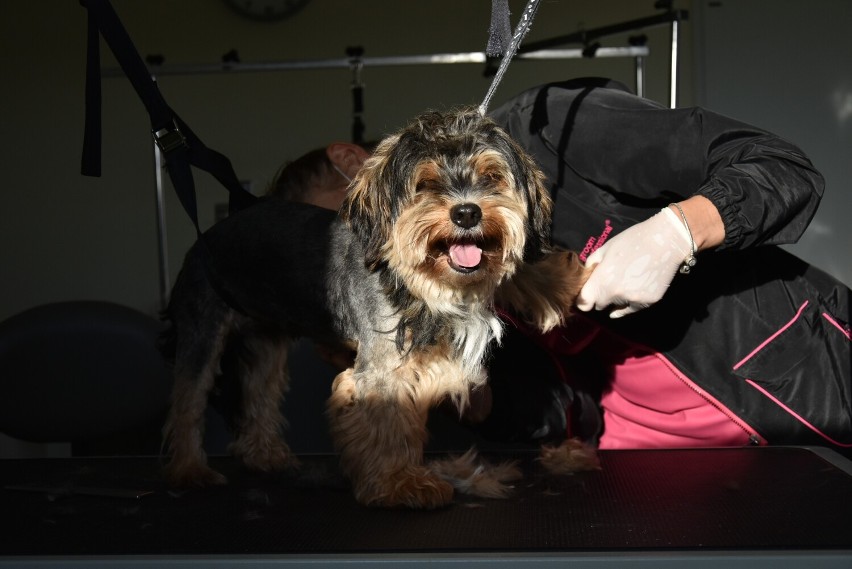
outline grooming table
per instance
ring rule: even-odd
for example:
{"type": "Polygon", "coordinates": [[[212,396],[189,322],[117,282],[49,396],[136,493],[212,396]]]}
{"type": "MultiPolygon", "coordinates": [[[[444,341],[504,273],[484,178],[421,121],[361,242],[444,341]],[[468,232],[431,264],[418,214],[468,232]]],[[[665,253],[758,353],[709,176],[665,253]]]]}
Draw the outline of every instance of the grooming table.
{"type": "Polygon", "coordinates": [[[41,567],[281,567],[420,566],[440,563],[441,569],[466,566],[541,567],[545,566],[600,567],[852,567],[852,462],[829,450],[809,447],[601,451],[602,470],[557,478],[547,477],[530,453],[486,454],[488,460],[518,459],[525,473],[508,499],[496,500],[460,497],[448,508],[432,511],[369,509],[356,504],[331,455],[303,455],[300,473],[271,478],[245,472],[230,458],[212,458],[211,463],[229,476],[231,484],[219,488],[181,492],[168,491],[159,477],[159,458],[32,459],[0,461],[0,566],[41,567]]]}

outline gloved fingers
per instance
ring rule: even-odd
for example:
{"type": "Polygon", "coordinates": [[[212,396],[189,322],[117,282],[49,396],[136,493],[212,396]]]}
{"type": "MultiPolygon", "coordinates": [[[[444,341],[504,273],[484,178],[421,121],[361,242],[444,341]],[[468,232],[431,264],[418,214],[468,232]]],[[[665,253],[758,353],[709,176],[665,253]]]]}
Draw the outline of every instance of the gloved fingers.
{"type": "Polygon", "coordinates": [[[600,263],[608,249],[609,241],[598,248],[588,256],[585,262],[585,266],[588,268],[592,268],[596,265],[600,263]]]}
{"type": "Polygon", "coordinates": [[[628,302],[622,300],[624,292],[619,282],[618,273],[614,270],[615,264],[608,258],[604,258],[592,273],[578,295],[576,307],[581,311],[602,310],[614,304],[622,304],[628,302]]]}
{"type": "Polygon", "coordinates": [[[588,282],[587,282],[582,289],[576,300],[576,308],[581,311],[588,312],[592,310],[595,305],[596,291],[591,289],[588,282]]]}
{"type": "Polygon", "coordinates": [[[690,237],[681,220],[667,207],[654,216],[625,230],[612,238],[587,258],[587,266],[594,266],[594,270],[582,289],[577,300],[577,308],[582,311],[601,310],[614,307],[609,317],[617,318],[636,312],[660,300],[677,272],[680,265],[690,249],[690,237]]]}
{"type": "Polygon", "coordinates": [[[599,271],[597,266],[603,261],[608,244],[606,243],[591,254],[587,259],[585,263],[586,267],[594,269],[581,290],[576,300],[576,307],[581,311],[588,312],[594,309],[600,310],[607,305],[598,307],[598,301],[604,291],[602,286],[603,274],[599,271]]]}
{"type": "Polygon", "coordinates": [[[611,307],[615,308],[609,317],[615,318],[635,312],[652,304],[660,298],[664,291],[651,286],[640,286],[635,290],[629,286],[624,274],[612,270],[605,260],[592,274],[582,289],[575,304],[579,310],[586,312],[593,310],[601,311],[611,307]]]}
{"type": "Polygon", "coordinates": [[[594,305],[595,310],[602,311],[610,308],[609,317],[615,319],[637,312],[653,304],[654,300],[648,302],[644,299],[640,301],[628,298],[628,295],[619,294],[615,294],[610,296],[600,297],[598,303],[594,305]]]}
{"type": "Polygon", "coordinates": [[[613,299],[609,291],[605,285],[597,282],[592,282],[590,279],[584,286],[578,296],[576,302],[577,309],[584,312],[588,312],[592,310],[602,310],[613,304],[613,299]]]}
{"type": "Polygon", "coordinates": [[[617,308],[611,311],[609,315],[610,319],[615,319],[620,318],[626,315],[632,314],[641,310],[648,307],[650,305],[643,303],[631,303],[629,305],[617,308]]]}

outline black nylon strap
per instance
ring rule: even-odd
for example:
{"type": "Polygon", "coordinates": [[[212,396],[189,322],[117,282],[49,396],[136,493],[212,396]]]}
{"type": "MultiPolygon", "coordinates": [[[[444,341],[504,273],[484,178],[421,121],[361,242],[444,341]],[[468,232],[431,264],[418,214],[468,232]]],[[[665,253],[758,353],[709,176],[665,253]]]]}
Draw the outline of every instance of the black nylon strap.
{"type": "Polygon", "coordinates": [[[86,127],[81,171],[85,175],[100,176],[101,136],[101,108],[99,34],[103,37],[146,108],[151,120],[152,134],[164,153],[166,167],[182,206],[200,235],[195,187],[190,165],[195,166],[212,174],[230,192],[229,209],[232,213],[254,202],[257,198],[242,187],[229,160],[225,156],[206,147],[201,141],[167,104],[143,60],[135,48],[128,34],[108,0],[79,0],[88,11],[88,47],[86,93],[86,127]]]}
{"type": "Polygon", "coordinates": [[[188,157],[191,164],[209,173],[230,192],[229,211],[233,213],[255,202],[258,198],[244,189],[239,180],[229,159],[224,155],[206,146],[182,119],[174,113],[174,119],[188,142],[188,157]]]}
{"type": "Polygon", "coordinates": [[[209,248],[198,223],[196,194],[191,166],[195,166],[213,175],[229,192],[229,211],[234,212],[255,202],[257,198],[242,187],[228,158],[208,148],[168,105],[121,22],[108,0],[79,0],[88,11],[86,92],[86,116],[81,171],[83,175],[101,176],[101,85],[99,40],[103,37],[144,105],[150,117],[153,137],[162,150],[172,184],[181,204],[193,223],[199,236],[200,251],[212,286],[226,303],[236,310],[246,312],[227,289],[216,268],[215,257],[209,248]]]}
{"type": "Polygon", "coordinates": [[[90,10],[87,15],[88,22],[87,29],[87,58],[85,96],[85,124],[83,150],[81,160],[81,171],[83,175],[97,177],[101,176],[101,134],[102,130],[101,119],[101,98],[100,65],[100,38],[94,12],[90,10]]]}

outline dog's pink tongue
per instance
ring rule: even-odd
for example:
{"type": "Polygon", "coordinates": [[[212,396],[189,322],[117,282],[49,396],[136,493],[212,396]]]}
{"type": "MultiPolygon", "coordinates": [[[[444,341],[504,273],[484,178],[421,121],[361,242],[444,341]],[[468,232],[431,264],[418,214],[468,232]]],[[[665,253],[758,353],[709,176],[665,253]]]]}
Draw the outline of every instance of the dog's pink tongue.
{"type": "Polygon", "coordinates": [[[450,246],[449,251],[450,257],[455,264],[461,267],[470,268],[475,267],[480,264],[482,251],[475,244],[454,244],[450,246]]]}

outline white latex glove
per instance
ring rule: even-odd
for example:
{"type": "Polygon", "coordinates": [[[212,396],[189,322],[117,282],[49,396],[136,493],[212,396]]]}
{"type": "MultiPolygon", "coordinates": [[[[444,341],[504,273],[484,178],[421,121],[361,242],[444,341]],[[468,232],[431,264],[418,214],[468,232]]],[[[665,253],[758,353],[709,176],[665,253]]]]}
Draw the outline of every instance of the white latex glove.
{"type": "Polygon", "coordinates": [[[577,308],[583,311],[602,310],[610,306],[616,307],[610,314],[610,318],[618,318],[645,308],[661,299],[680,267],[691,252],[692,240],[689,231],[676,213],[667,207],[652,217],[625,230],[611,239],[589,256],[586,262],[587,267],[597,266],[582,289],[577,300],[577,308]]]}

